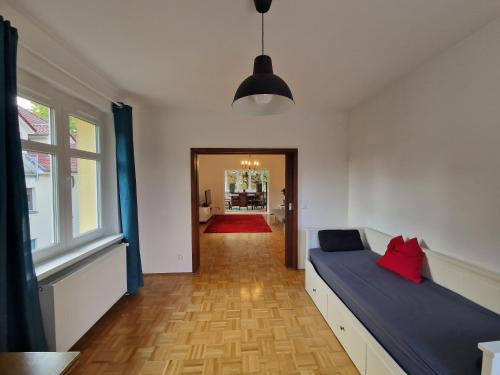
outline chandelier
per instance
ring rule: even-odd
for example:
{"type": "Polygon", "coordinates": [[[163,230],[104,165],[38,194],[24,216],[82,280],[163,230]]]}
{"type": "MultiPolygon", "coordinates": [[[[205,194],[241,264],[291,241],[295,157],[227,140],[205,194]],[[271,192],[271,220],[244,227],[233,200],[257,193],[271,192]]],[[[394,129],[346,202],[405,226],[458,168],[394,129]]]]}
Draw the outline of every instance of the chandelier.
{"type": "Polygon", "coordinates": [[[251,155],[249,155],[249,159],[247,160],[243,160],[241,161],[241,165],[242,169],[251,170],[255,170],[259,168],[260,164],[261,163],[257,160],[252,161],[251,159],[251,155]]]}

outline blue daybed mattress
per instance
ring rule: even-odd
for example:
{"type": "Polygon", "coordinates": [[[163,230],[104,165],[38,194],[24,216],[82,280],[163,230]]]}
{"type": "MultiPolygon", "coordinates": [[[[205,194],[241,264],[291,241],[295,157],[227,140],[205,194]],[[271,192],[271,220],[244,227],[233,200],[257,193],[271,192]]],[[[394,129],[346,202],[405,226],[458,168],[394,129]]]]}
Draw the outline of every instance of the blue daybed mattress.
{"type": "Polygon", "coordinates": [[[375,264],[380,255],[368,250],[337,252],[325,252],[320,249],[311,249],[310,254],[310,261],[322,278],[358,319],[405,371],[412,375],[469,375],[480,374],[481,352],[476,345],[480,342],[495,341],[500,340],[500,316],[425,278],[420,285],[407,281],[375,264]]]}

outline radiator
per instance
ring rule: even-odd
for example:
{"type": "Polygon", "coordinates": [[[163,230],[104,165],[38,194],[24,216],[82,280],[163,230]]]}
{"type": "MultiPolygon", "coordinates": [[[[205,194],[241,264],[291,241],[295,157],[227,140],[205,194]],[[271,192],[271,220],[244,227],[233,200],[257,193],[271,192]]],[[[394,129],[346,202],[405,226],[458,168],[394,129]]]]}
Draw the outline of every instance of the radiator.
{"type": "Polygon", "coordinates": [[[126,293],[126,244],[113,245],[108,249],[73,266],[45,280],[41,280],[39,291],[44,327],[50,351],[67,351],[126,293]]]}

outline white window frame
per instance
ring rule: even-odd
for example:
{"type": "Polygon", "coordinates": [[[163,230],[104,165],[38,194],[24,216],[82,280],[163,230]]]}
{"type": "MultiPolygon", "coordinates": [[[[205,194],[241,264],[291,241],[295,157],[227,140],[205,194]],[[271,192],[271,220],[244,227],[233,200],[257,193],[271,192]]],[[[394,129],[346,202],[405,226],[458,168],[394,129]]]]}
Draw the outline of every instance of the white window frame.
{"type": "Polygon", "coordinates": [[[103,163],[108,169],[110,165],[109,160],[105,163],[102,151],[102,127],[106,120],[106,115],[95,107],[83,101],[70,96],[61,90],[38,78],[28,74],[21,74],[18,84],[18,96],[31,100],[51,108],[51,135],[53,144],[46,144],[28,140],[21,140],[23,150],[50,154],[54,156],[52,165],[54,180],[53,184],[54,204],[54,241],[53,245],[32,252],[33,260],[35,265],[97,240],[108,234],[104,224],[110,220],[103,220],[103,213],[102,194],[103,190],[102,179],[102,174],[110,171],[103,170],[103,163]],[[95,160],[97,164],[97,198],[98,228],[75,237],[73,235],[71,188],[71,157],[95,160]],[[73,116],[96,125],[96,152],[89,152],[70,148],[69,137],[69,116],[73,116]]]}

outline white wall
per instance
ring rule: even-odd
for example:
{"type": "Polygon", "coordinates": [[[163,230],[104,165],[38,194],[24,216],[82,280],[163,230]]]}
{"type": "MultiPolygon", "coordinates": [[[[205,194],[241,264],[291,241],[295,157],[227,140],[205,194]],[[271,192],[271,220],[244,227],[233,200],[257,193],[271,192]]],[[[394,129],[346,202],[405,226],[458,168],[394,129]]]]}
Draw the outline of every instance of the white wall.
{"type": "MultiPolygon", "coordinates": [[[[299,229],[309,226],[324,225],[345,225],[347,220],[347,147],[345,119],[334,113],[303,113],[297,108],[285,115],[265,118],[243,117],[233,112],[229,106],[224,113],[196,112],[151,108],[140,98],[129,97],[124,100],[134,107],[134,128],[141,250],[145,272],[191,272],[190,184],[189,151],[190,147],[297,147],[299,151],[299,204],[305,207],[299,211],[299,229]]],[[[113,98],[121,98],[126,96],[116,85],[104,76],[69,46],[22,13],[0,0],[0,11],[19,31],[19,69],[47,81],[70,94],[98,107],[110,114],[110,101],[99,96],[95,90],[113,98]],[[60,71],[69,72],[73,79],[60,71]]],[[[303,265],[304,246],[300,245],[299,265],[303,265]]],[[[105,152],[113,153],[114,142],[105,152]]],[[[105,128],[112,132],[112,125],[105,128]]],[[[116,207],[116,201],[109,205],[116,207]]]]}
{"type": "Polygon", "coordinates": [[[350,225],[365,225],[393,234],[401,233],[415,235],[424,240],[428,247],[491,268],[500,269],[499,225],[500,221],[500,83],[500,20],[497,20],[360,106],[354,109],[350,117],[349,218],[350,225]]]}
{"type": "Polygon", "coordinates": [[[188,112],[180,109],[151,112],[149,120],[134,128],[141,248],[144,272],[149,273],[176,272],[191,272],[190,147],[255,147],[298,148],[299,188],[299,227],[300,235],[299,264],[303,266],[304,251],[302,231],[305,227],[325,225],[347,225],[347,147],[345,119],[341,116],[333,113],[302,113],[297,108],[284,115],[259,118],[242,116],[232,111],[229,106],[225,113],[201,112],[188,112]]]}
{"type": "MultiPolygon", "coordinates": [[[[212,200],[215,213],[224,213],[225,189],[225,170],[234,169],[241,169],[241,160],[248,159],[248,156],[242,155],[200,155],[198,165],[200,202],[205,201],[204,192],[209,189],[211,190],[212,200]]],[[[260,170],[265,170],[269,171],[268,189],[268,207],[270,211],[279,207],[283,200],[283,195],[281,191],[285,186],[285,155],[254,155],[251,159],[260,161],[260,170]]]]}

